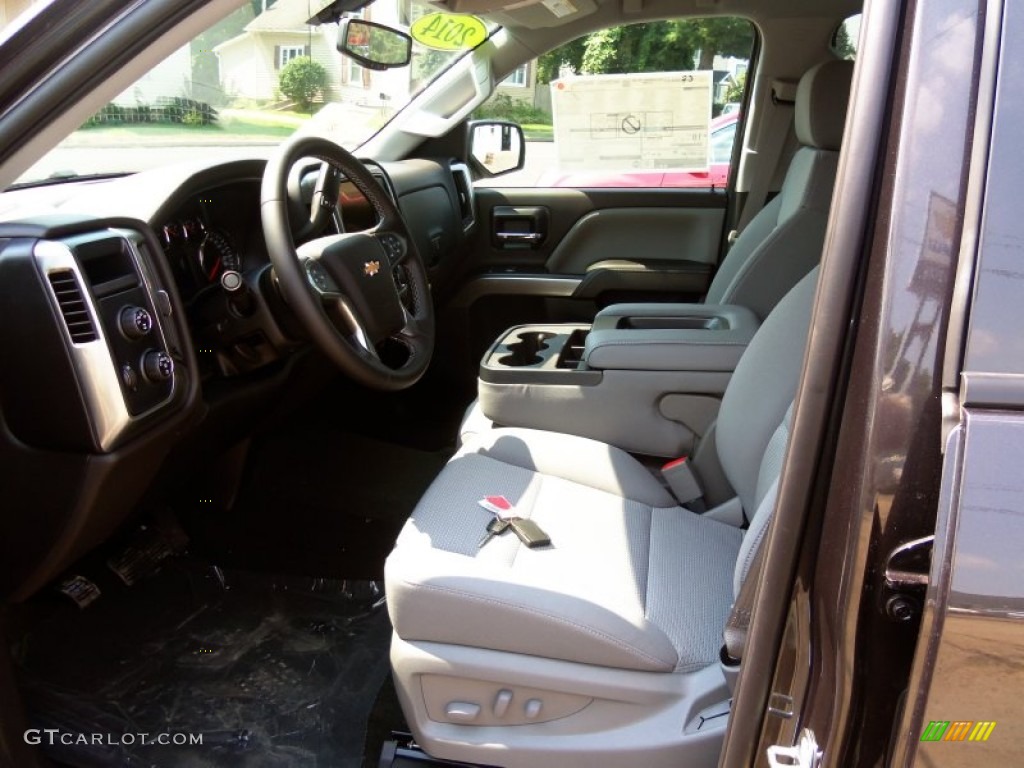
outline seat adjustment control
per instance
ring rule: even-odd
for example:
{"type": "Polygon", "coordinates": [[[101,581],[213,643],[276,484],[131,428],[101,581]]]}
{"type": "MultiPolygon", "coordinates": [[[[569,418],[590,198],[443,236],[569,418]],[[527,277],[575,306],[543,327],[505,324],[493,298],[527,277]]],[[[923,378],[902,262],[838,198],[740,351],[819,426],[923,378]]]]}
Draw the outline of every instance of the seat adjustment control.
{"type": "Polygon", "coordinates": [[[529,700],[525,703],[524,710],[524,714],[527,720],[534,720],[539,716],[542,710],[543,706],[542,700],[535,698],[529,700]]]}
{"type": "Polygon", "coordinates": [[[147,381],[154,384],[164,382],[172,378],[174,365],[173,361],[165,351],[151,350],[145,353],[142,360],[142,372],[147,381]]]}
{"type": "Polygon", "coordinates": [[[513,691],[506,689],[502,689],[498,691],[493,704],[493,714],[496,718],[500,718],[504,717],[513,698],[513,691]]]}
{"type": "Polygon", "coordinates": [[[446,716],[450,721],[460,723],[468,723],[476,720],[480,713],[481,708],[478,704],[467,702],[454,701],[447,704],[445,711],[446,716]]]}
{"type": "Polygon", "coordinates": [[[153,319],[148,310],[137,306],[126,306],[120,312],[118,318],[118,326],[123,335],[130,340],[137,340],[143,338],[153,329],[153,319]]]}

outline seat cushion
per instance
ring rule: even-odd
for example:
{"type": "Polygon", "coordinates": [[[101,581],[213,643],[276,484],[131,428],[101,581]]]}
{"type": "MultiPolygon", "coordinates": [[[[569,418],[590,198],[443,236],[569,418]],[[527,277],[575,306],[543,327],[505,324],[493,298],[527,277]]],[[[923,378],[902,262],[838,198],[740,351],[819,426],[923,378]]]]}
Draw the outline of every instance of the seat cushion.
{"type": "Polygon", "coordinates": [[[682,509],[642,465],[623,451],[589,439],[535,430],[497,429],[472,438],[449,463],[421,501],[400,536],[385,571],[390,611],[396,632],[402,639],[450,643],[628,669],[666,672],[698,669],[716,661],[721,632],[732,598],[732,574],[743,532],[682,509]],[[510,530],[478,547],[492,514],[477,503],[484,496],[503,495],[515,505],[515,515],[534,519],[553,540],[550,547],[527,549],[510,530]]]}

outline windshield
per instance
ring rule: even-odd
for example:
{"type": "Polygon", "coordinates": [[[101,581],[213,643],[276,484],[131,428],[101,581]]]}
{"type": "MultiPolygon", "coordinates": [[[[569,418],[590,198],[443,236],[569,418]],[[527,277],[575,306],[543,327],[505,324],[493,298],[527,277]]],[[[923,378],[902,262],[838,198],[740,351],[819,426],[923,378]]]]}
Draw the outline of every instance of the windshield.
{"type": "MultiPolygon", "coordinates": [[[[352,151],[374,135],[419,92],[469,51],[435,50],[414,42],[410,65],[383,71],[370,70],[337,52],[338,23],[306,24],[331,0],[246,0],[232,13],[163,60],[93,116],[18,179],[19,184],[90,175],[129,173],[183,160],[264,157],[285,138],[301,128],[321,133],[352,151]]],[[[407,30],[419,17],[437,11],[423,0],[379,0],[366,8],[348,15],[407,30]]]]}

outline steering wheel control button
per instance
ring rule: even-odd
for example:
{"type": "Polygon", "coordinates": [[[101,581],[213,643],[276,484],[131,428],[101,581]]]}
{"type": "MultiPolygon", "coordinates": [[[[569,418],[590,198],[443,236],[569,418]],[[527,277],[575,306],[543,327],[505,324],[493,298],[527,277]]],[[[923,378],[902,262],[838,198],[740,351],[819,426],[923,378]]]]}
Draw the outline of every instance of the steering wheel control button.
{"type": "Polygon", "coordinates": [[[453,701],[446,706],[445,713],[449,721],[457,723],[467,723],[475,721],[480,714],[481,708],[478,704],[466,702],[453,701]]]}
{"type": "Polygon", "coordinates": [[[154,384],[166,382],[171,379],[173,372],[174,364],[169,355],[162,351],[150,350],[145,353],[142,360],[142,368],[143,374],[147,381],[154,384]]]}
{"type": "Polygon", "coordinates": [[[330,281],[323,267],[319,263],[310,261],[306,267],[307,278],[314,288],[323,293],[329,292],[331,289],[330,281]]]}
{"type": "Polygon", "coordinates": [[[138,387],[138,376],[134,368],[128,364],[124,364],[121,368],[121,377],[123,385],[128,391],[133,392],[137,391],[138,387]]]}
{"type": "Polygon", "coordinates": [[[401,259],[404,254],[404,245],[400,237],[392,233],[386,233],[379,236],[379,239],[392,264],[394,264],[401,259]]]}
{"type": "Polygon", "coordinates": [[[151,314],[144,308],[133,306],[129,306],[122,309],[119,314],[118,321],[119,328],[124,336],[130,340],[138,340],[149,334],[153,326],[153,320],[151,314]]]}
{"type": "Polygon", "coordinates": [[[228,292],[234,292],[238,291],[243,287],[244,283],[242,276],[237,270],[225,270],[220,277],[220,283],[222,288],[228,292]]]}

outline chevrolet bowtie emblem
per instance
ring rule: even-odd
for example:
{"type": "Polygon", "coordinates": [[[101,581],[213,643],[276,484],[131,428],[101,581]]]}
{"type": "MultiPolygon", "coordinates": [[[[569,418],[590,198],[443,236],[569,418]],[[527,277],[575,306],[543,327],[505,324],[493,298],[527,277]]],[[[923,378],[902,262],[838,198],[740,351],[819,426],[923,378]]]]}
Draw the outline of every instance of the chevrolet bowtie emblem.
{"type": "Polygon", "coordinates": [[[369,277],[373,277],[379,272],[380,268],[380,261],[375,260],[364,263],[364,274],[369,277]]]}

